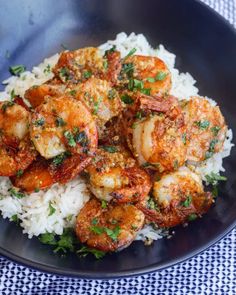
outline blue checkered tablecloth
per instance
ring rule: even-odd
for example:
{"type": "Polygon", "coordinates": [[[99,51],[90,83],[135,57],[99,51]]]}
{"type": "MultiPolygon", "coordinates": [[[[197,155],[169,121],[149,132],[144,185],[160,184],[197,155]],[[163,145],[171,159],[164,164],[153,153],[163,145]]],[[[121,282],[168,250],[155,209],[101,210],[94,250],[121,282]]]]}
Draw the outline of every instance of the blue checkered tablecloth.
{"type": "MultiPolygon", "coordinates": [[[[55,275],[44,274],[16,264],[0,257],[0,295],[16,295],[14,294],[41,295],[51,294],[53,295],[80,294],[84,295],[99,294],[109,295],[128,294],[151,294],[198,295],[207,294],[212,295],[217,294],[222,294],[229,295],[236,294],[236,229],[235,229],[222,240],[205,252],[183,263],[159,272],[132,278],[105,281],[74,279],[59,277],[55,275]]],[[[204,0],[205,3],[212,7],[219,13],[225,17],[230,23],[236,27],[236,0],[204,0]]]]}

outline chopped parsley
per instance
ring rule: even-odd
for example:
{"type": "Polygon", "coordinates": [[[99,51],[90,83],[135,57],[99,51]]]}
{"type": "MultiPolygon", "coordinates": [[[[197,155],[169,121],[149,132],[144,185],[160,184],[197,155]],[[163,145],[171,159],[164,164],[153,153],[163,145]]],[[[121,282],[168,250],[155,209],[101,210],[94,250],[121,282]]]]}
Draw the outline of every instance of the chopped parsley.
{"type": "Polygon", "coordinates": [[[141,111],[139,111],[135,114],[135,118],[136,118],[140,120],[142,119],[143,115],[141,111]]]}
{"type": "Polygon", "coordinates": [[[45,119],[43,118],[41,118],[37,120],[32,123],[37,127],[42,126],[45,124],[45,119]]]}
{"type": "Polygon", "coordinates": [[[91,228],[90,226],[90,230],[95,233],[99,235],[103,233],[105,233],[114,241],[116,241],[121,229],[119,228],[121,227],[117,226],[113,229],[112,229],[105,227],[96,226],[92,226],[91,228]]]}
{"type": "Polygon", "coordinates": [[[64,132],[64,135],[67,140],[68,144],[70,147],[74,147],[76,146],[76,142],[72,133],[71,132],[67,130],[67,131],[64,132]]]}
{"type": "Polygon", "coordinates": [[[60,77],[64,78],[66,82],[67,81],[70,79],[70,73],[68,69],[69,68],[63,67],[62,67],[59,72],[60,77]]]}
{"type": "Polygon", "coordinates": [[[91,222],[92,225],[97,225],[98,223],[98,219],[97,218],[93,218],[91,222]]]}
{"type": "Polygon", "coordinates": [[[54,253],[56,253],[60,251],[64,253],[67,253],[68,251],[72,252],[76,249],[75,248],[76,239],[72,229],[67,228],[66,230],[65,228],[62,235],[57,235],[53,233],[48,233],[42,234],[39,236],[39,240],[44,244],[55,246],[54,251],[54,253]]]}
{"type": "Polygon", "coordinates": [[[69,93],[70,95],[75,96],[76,94],[76,90],[71,90],[69,93]]]}
{"type": "Polygon", "coordinates": [[[52,206],[52,202],[50,200],[49,205],[49,212],[48,216],[49,216],[53,215],[56,211],[56,209],[52,206]]]}
{"type": "Polygon", "coordinates": [[[106,209],[107,207],[107,201],[103,200],[102,199],[101,204],[102,209],[106,209]]]}
{"type": "Polygon", "coordinates": [[[34,190],[35,193],[36,191],[36,193],[40,191],[40,190],[37,186],[34,190]]]}
{"type": "Polygon", "coordinates": [[[219,131],[220,131],[221,128],[219,126],[215,126],[211,128],[211,130],[214,136],[217,136],[219,131]]]}
{"type": "Polygon", "coordinates": [[[90,230],[96,234],[100,235],[100,234],[104,233],[104,227],[98,226],[95,225],[95,226],[90,227],[90,230]]]}
{"type": "Polygon", "coordinates": [[[106,253],[107,252],[104,252],[100,250],[95,249],[86,247],[87,246],[82,246],[84,247],[80,247],[82,248],[76,251],[76,253],[81,257],[85,257],[89,254],[93,254],[94,255],[96,259],[100,259],[104,257],[106,253]]]}
{"type": "Polygon", "coordinates": [[[122,74],[126,74],[129,78],[133,75],[134,69],[134,64],[132,63],[126,63],[122,65],[121,75],[122,74]]]}
{"type": "Polygon", "coordinates": [[[14,89],[12,89],[10,95],[11,102],[12,100],[13,102],[16,95],[14,89]]]}
{"type": "Polygon", "coordinates": [[[24,170],[20,169],[16,172],[16,177],[19,177],[23,175],[23,171],[24,170]]]}
{"type": "Polygon", "coordinates": [[[113,46],[108,50],[106,50],[104,56],[106,56],[116,51],[116,46],[115,45],[113,46]]]}
{"type": "Polygon", "coordinates": [[[114,89],[110,89],[108,92],[108,99],[113,100],[115,98],[116,94],[116,90],[114,89]]]}
{"type": "Polygon", "coordinates": [[[75,141],[81,145],[83,147],[84,147],[88,146],[89,142],[86,132],[84,131],[78,132],[77,130],[77,133],[75,135],[75,141]]]}
{"type": "Polygon", "coordinates": [[[17,215],[17,214],[13,215],[12,215],[10,220],[16,223],[19,223],[19,219],[17,215]]]}
{"type": "Polygon", "coordinates": [[[62,127],[66,125],[66,123],[61,117],[57,117],[55,121],[57,127],[62,127]]]}
{"type": "Polygon", "coordinates": [[[13,106],[14,104],[14,102],[12,101],[8,101],[4,103],[3,104],[1,108],[3,112],[5,112],[7,108],[13,106]]]}
{"type": "Polygon", "coordinates": [[[123,102],[126,104],[133,104],[134,100],[133,101],[132,97],[127,94],[125,94],[121,96],[122,103],[123,102]]]}
{"type": "Polygon", "coordinates": [[[11,188],[8,190],[11,195],[12,196],[17,198],[20,199],[26,196],[25,195],[25,194],[19,191],[14,188],[11,188]]]}
{"type": "Polygon", "coordinates": [[[182,135],[182,140],[185,146],[186,144],[186,133],[185,131],[182,135]]]}
{"type": "Polygon", "coordinates": [[[157,81],[161,81],[165,79],[168,74],[164,72],[161,72],[161,71],[154,77],[150,77],[146,78],[146,82],[147,81],[151,83],[155,83],[157,81]]]}
{"type": "Polygon", "coordinates": [[[218,143],[218,139],[213,139],[210,143],[209,148],[205,155],[205,159],[208,159],[213,156],[216,144],[218,143]]]}
{"type": "Polygon", "coordinates": [[[93,114],[96,115],[98,113],[100,104],[102,99],[101,98],[97,101],[94,101],[94,103],[93,114]]]}
{"type": "Polygon", "coordinates": [[[91,77],[92,76],[92,72],[90,71],[87,71],[83,72],[83,78],[87,79],[91,77]]]}
{"type": "Polygon", "coordinates": [[[51,68],[49,64],[48,64],[43,71],[45,74],[49,74],[51,72],[51,68]]]}
{"type": "Polygon", "coordinates": [[[114,146],[101,146],[102,149],[110,153],[114,153],[118,151],[116,147],[114,146]]]}
{"type": "Polygon", "coordinates": [[[181,202],[181,205],[184,207],[189,207],[191,205],[192,201],[192,197],[190,195],[186,197],[185,201],[181,202]]]}
{"type": "Polygon", "coordinates": [[[206,120],[202,120],[204,121],[195,121],[194,124],[198,127],[200,128],[198,129],[204,130],[208,128],[210,124],[210,122],[206,120]]]}
{"type": "Polygon", "coordinates": [[[219,181],[227,181],[227,177],[219,175],[219,174],[212,172],[208,175],[206,175],[206,179],[208,183],[213,185],[217,185],[219,181]]]}
{"type": "Polygon", "coordinates": [[[147,205],[149,209],[156,210],[158,209],[156,202],[153,200],[154,199],[150,197],[147,202],[147,205]]]}
{"type": "Polygon", "coordinates": [[[65,159],[69,157],[71,155],[70,152],[67,151],[65,152],[61,154],[60,154],[57,156],[53,158],[52,162],[54,166],[59,166],[63,163],[65,159]]]}
{"type": "Polygon", "coordinates": [[[146,81],[151,82],[149,83],[153,83],[157,80],[156,79],[152,77],[148,77],[147,79],[146,77],[146,81]]]}
{"type": "Polygon", "coordinates": [[[190,214],[188,217],[188,221],[194,221],[197,217],[197,215],[195,214],[190,214]]]}
{"type": "Polygon", "coordinates": [[[124,59],[125,59],[133,55],[137,50],[138,49],[135,48],[131,49],[125,57],[124,59]]]}
{"type": "Polygon", "coordinates": [[[26,67],[23,65],[17,65],[9,67],[9,72],[13,75],[18,76],[26,70],[26,67]]]}
{"type": "Polygon", "coordinates": [[[106,71],[108,68],[108,61],[105,59],[103,62],[103,66],[106,71]]]}
{"type": "Polygon", "coordinates": [[[156,78],[155,76],[156,81],[161,81],[165,79],[168,74],[169,73],[167,73],[160,71],[156,76],[156,78]]]}
{"type": "Polygon", "coordinates": [[[57,235],[54,233],[45,233],[40,235],[39,238],[40,242],[54,247],[54,253],[61,252],[65,254],[69,252],[74,252],[79,255],[78,256],[82,257],[86,257],[88,254],[92,254],[98,259],[102,258],[107,253],[100,250],[89,248],[85,246],[80,247],[79,249],[79,244],[74,232],[72,228],[65,228],[62,235],[57,235]]]}
{"type": "Polygon", "coordinates": [[[128,89],[131,91],[139,91],[144,94],[149,95],[150,95],[150,93],[151,89],[149,88],[144,88],[144,82],[140,80],[136,79],[130,79],[128,85],[128,89]]]}

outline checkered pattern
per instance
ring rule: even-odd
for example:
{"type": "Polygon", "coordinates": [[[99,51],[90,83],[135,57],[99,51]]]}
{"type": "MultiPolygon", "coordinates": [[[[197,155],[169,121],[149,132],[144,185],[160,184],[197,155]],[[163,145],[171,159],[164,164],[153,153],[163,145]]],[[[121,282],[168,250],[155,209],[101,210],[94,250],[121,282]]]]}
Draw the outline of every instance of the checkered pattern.
{"type": "MultiPolygon", "coordinates": [[[[152,295],[156,294],[160,295],[164,294],[185,295],[200,295],[204,294],[215,295],[236,295],[236,228],[229,235],[205,252],[183,263],[159,272],[134,278],[104,281],[62,278],[54,275],[44,274],[13,263],[3,258],[0,258],[0,295],[15,295],[19,294],[36,295],[44,295],[48,294],[57,295],[67,295],[81,294],[85,295],[100,294],[108,295],[129,294],[148,294],[152,295]]],[[[212,7],[221,14],[232,24],[236,27],[236,0],[203,0],[206,4],[212,7]]]]}

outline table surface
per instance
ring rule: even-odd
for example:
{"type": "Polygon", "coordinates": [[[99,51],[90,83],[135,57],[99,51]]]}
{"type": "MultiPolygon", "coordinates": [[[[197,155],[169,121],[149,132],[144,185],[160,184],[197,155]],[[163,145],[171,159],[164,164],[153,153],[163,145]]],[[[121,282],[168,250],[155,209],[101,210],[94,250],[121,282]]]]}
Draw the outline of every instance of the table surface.
{"type": "MultiPolygon", "coordinates": [[[[205,294],[225,294],[227,295],[236,294],[236,228],[231,233],[215,245],[201,254],[187,261],[162,271],[133,278],[104,281],[75,279],[65,278],[54,275],[45,274],[16,264],[0,257],[0,295],[7,295],[24,294],[31,295],[58,294],[62,295],[69,294],[81,294],[85,295],[98,294],[114,295],[121,294],[160,294],[190,295],[194,294],[198,295],[205,294]]],[[[236,28],[236,0],[202,0],[227,19],[236,28]]]]}

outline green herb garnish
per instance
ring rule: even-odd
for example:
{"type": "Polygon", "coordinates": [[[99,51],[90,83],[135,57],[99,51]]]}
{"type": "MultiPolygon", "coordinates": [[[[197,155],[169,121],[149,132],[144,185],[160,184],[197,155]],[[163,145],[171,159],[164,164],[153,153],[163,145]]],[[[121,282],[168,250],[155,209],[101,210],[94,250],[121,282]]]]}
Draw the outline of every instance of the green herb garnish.
{"type": "Polygon", "coordinates": [[[198,127],[200,128],[198,129],[204,130],[208,128],[210,124],[210,122],[206,120],[202,121],[195,121],[194,124],[198,127]]]}
{"type": "Polygon", "coordinates": [[[23,65],[17,65],[9,67],[9,72],[13,75],[18,76],[26,70],[26,67],[23,65]]]}
{"type": "Polygon", "coordinates": [[[106,233],[113,241],[117,240],[118,234],[119,236],[120,230],[121,230],[119,226],[117,226],[113,229],[112,229],[105,227],[96,226],[92,226],[91,228],[90,226],[90,230],[95,233],[99,235],[103,233],[106,233]]]}
{"type": "Polygon", "coordinates": [[[67,140],[69,146],[74,147],[76,146],[76,143],[72,133],[71,132],[67,130],[67,131],[64,132],[64,135],[67,140]]]}
{"type": "Polygon", "coordinates": [[[26,196],[25,195],[25,194],[19,191],[18,192],[15,188],[11,188],[8,190],[11,195],[12,196],[17,198],[20,199],[26,196]]]}
{"type": "Polygon", "coordinates": [[[13,102],[16,95],[14,89],[12,89],[10,95],[11,102],[12,100],[13,102]]]}
{"type": "Polygon", "coordinates": [[[206,179],[208,183],[214,185],[218,184],[219,181],[227,181],[227,177],[219,175],[219,174],[212,172],[208,175],[206,175],[206,179]]]}
{"type": "Polygon", "coordinates": [[[85,257],[89,254],[93,254],[94,255],[96,259],[100,259],[104,257],[106,253],[107,252],[104,252],[100,250],[95,249],[86,247],[87,246],[83,246],[83,247],[75,252],[81,257],[85,257]]]}
{"type": "Polygon", "coordinates": [[[49,205],[49,212],[48,216],[49,216],[53,215],[56,211],[56,209],[52,206],[52,202],[50,200],[49,205]]]}
{"type": "Polygon", "coordinates": [[[83,78],[87,79],[91,77],[92,76],[92,72],[90,71],[87,71],[83,72],[83,78]]]}
{"type": "Polygon", "coordinates": [[[91,222],[92,225],[97,225],[98,223],[98,219],[97,218],[93,218],[91,222]]]}
{"type": "Polygon", "coordinates": [[[42,126],[45,124],[45,119],[43,118],[41,118],[37,120],[32,123],[37,127],[42,126]]]}
{"type": "Polygon", "coordinates": [[[152,199],[154,198],[149,197],[148,202],[147,200],[147,205],[149,209],[156,210],[158,209],[156,202],[152,199]]]}
{"type": "Polygon", "coordinates": [[[185,201],[181,202],[181,205],[184,207],[189,207],[192,202],[192,198],[190,195],[186,197],[188,198],[185,199],[185,201]]]}
{"type": "Polygon", "coordinates": [[[85,132],[85,131],[78,132],[77,130],[77,133],[75,135],[75,141],[81,145],[83,147],[84,147],[88,146],[89,142],[87,135],[85,132]]]}
{"type": "Polygon", "coordinates": [[[156,75],[155,79],[158,81],[161,81],[165,79],[168,74],[169,73],[166,73],[161,71],[156,75]]]}
{"type": "Polygon", "coordinates": [[[61,117],[57,117],[55,121],[57,127],[62,127],[66,125],[66,123],[61,117]]]}
{"type": "Polygon", "coordinates": [[[65,152],[61,154],[60,154],[57,156],[53,158],[52,162],[54,166],[60,166],[66,158],[68,158],[71,154],[71,153],[67,151],[65,152]]]}
{"type": "Polygon", "coordinates": [[[185,146],[186,144],[186,132],[182,134],[182,140],[185,146]]]}
{"type": "Polygon", "coordinates": [[[70,95],[75,96],[76,94],[76,90],[72,90],[68,93],[70,93],[70,95]]]}
{"type": "Polygon", "coordinates": [[[197,217],[197,215],[195,214],[190,214],[188,217],[188,221],[194,221],[197,217]]]}
{"type": "Polygon", "coordinates": [[[104,56],[108,56],[107,55],[112,53],[116,51],[116,46],[115,45],[113,46],[108,50],[106,50],[104,56]]]}
{"type": "Polygon", "coordinates": [[[108,99],[113,100],[115,98],[116,94],[116,90],[114,89],[110,89],[108,92],[108,99]]]}
{"type": "Polygon", "coordinates": [[[64,78],[66,82],[67,81],[70,79],[70,73],[68,69],[69,68],[64,67],[60,69],[59,73],[60,77],[64,78]]]}
{"type": "Polygon", "coordinates": [[[211,128],[211,130],[214,136],[217,136],[219,131],[220,131],[221,128],[219,126],[215,126],[211,128]]]}
{"type": "Polygon", "coordinates": [[[16,177],[18,177],[22,176],[24,171],[21,169],[19,169],[16,173],[16,177]]]}
{"type": "Polygon", "coordinates": [[[114,146],[101,146],[102,149],[110,153],[114,153],[118,151],[116,147],[114,146]]]}
{"type": "Polygon", "coordinates": [[[127,94],[125,94],[121,96],[122,103],[123,102],[126,104],[133,104],[134,100],[133,101],[132,97],[127,94]]]}
{"type": "Polygon", "coordinates": [[[4,103],[3,104],[1,108],[3,112],[5,112],[7,108],[13,106],[14,104],[14,102],[12,101],[8,101],[4,103]]]}
{"type": "Polygon", "coordinates": [[[133,55],[137,50],[138,49],[134,48],[133,49],[132,48],[124,58],[125,59],[133,55]]]}
{"type": "Polygon", "coordinates": [[[49,64],[48,64],[43,71],[45,74],[49,74],[51,72],[51,68],[49,64]]]}
{"type": "Polygon", "coordinates": [[[107,207],[107,201],[103,200],[102,199],[101,204],[102,209],[106,209],[107,207]]]}

